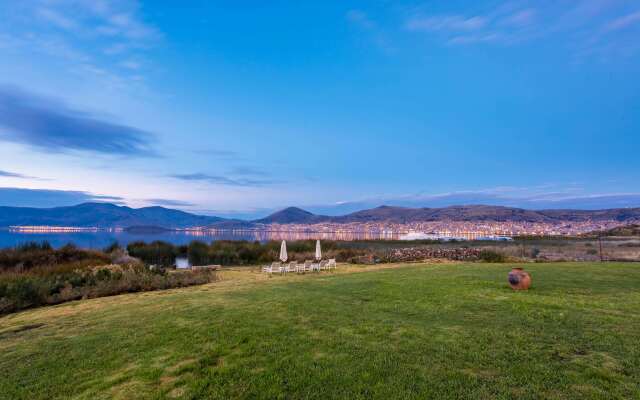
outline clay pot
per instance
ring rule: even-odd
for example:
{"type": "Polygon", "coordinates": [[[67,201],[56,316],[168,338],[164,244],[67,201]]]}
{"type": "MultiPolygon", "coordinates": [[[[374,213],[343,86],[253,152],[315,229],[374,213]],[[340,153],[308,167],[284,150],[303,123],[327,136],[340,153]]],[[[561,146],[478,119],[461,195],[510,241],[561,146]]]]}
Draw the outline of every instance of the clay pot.
{"type": "Polygon", "coordinates": [[[531,276],[527,272],[523,270],[524,269],[519,267],[515,267],[508,273],[508,281],[510,285],[513,290],[526,290],[530,287],[531,283],[531,276]]]}

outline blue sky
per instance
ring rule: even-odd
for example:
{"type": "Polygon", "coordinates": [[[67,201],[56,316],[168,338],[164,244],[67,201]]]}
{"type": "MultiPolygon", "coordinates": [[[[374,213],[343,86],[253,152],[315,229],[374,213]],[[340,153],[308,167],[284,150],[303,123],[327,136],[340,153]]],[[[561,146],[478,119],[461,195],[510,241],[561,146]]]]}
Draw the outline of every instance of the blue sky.
{"type": "Polygon", "coordinates": [[[321,2],[191,1],[185,4],[149,1],[24,0],[0,2],[0,174],[0,204],[38,206],[66,205],[89,200],[110,201],[133,206],[162,205],[210,215],[253,217],[293,204],[330,215],[382,204],[425,206],[471,203],[488,203],[536,208],[559,207],[590,208],[640,206],[640,4],[636,1],[595,0],[525,1],[325,1],[321,2]]]}

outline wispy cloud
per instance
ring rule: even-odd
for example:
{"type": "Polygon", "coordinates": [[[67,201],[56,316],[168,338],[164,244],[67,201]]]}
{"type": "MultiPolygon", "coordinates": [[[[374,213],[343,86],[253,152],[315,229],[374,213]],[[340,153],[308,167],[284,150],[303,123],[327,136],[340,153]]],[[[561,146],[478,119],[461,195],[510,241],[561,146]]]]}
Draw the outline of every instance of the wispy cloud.
{"type": "Polygon", "coordinates": [[[639,11],[631,13],[627,15],[622,16],[611,21],[606,25],[605,29],[608,31],[614,31],[628,28],[637,24],[640,24],[640,9],[639,11]]]}
{"type": "Polygon", "coordinates": [[[40,19],[45,22],[52,24],[52,25],[65,30],[74,30],[80,27],[75,20],[66,16],[52,8],[41,5],[35,8],[35,15],[40,19]]]}
{"type": "Polygon", "coordinates": [[[95,0],[89,1],[67,0],[25,0],[28,9],[33,10],[33,14],[36,18],[54,28],[83,34],[89,38],[100,36],[129,43],[136,46],[143,46],[154,40],[161,38],[161,33],[153,26],[145,22],[141,16],[139,2],[134,0],[95,0]]]}
{"type": "Polygon", "coordinates": [[[142,63],[140,61],[132,60],[124,60],[118,64],[120,67],[125,68],[131,70],[138,70],[142,67],[142,63]]]}
{"type": "Polygon", "coordinates": [[[235,178],[224,176],[214,175],[202,173],[192,173],[190,174],[177,174],[169,175],[169,177],[185,181],[198,181],[218,185],[248,187],[253,187],[277,184],[282,182],[268,179],[240,178],[235,178]]]}
{"type": "Polygon", "coordinates": [[[459,15],[445,15],[443,16],[412,16],[406,23],[406,29],[413,31],[474,31],[485,27],[487,23],[487,18],[480,16],[467,17],[459,15]]]}
{"type": "Polygon", "coordinates": [[[505,17],[502,21],[503,25],[509,26],[520,27],[520,28],[528,26],[536,22],[537,11],[533,8],[528,8],[517,11],[512,14],[505,17]]]}
{"type": "Polygon", "coordinates": [[[122,204],[124,199],[116,196],[96,195],[89,192],[81,191],[46,189],[30,189],[10,187],[0,187],[0,206],[33,207],[51,207],[75,205],[86,202],[109,202],[118,204],[122,204]]]}
{"type": "Polygon", "coordinates": [[[447,44],[467,44],[511,41],[522,35],[527,28],[533,23],[536,13],[534,8],[515,9],[511,6],[504,5],[495,9],[489,10],[484,13],[467,15],[459,14],[430,15],[423,12],[417,12],[409,16],[405,22],[405,29],[411,32],[436,35],[447,44]]]}
{"type": "Polygon", "coordinates": [[[468,35],[460,36],[456,36],[447,41],[450,44],[463,44],[486,43],[495,42],[499,41],[504,38],[500,34],[494,33],[481,33],[483,34],[468,35]]]}
{"type": "Polygon", "coordinates": [[[134,60],[139,53],[148,50],[160,42],[163,36],[159,30],[144,20],[139,2],[135,0],[93,0],[89,1],[73,0],[25,0],[0,4],[0,12],[3,16],[4,27],[0,25],[0,37],[10,38],[3,43],[31,52],[36,51],[69,64],[69,70],[78,75],[100,81],[105,88],[121,90],[140,82],[139,75],[144,64],[134,60]]]}
{"type": "Polygon", "coordinates": [[[353,24],[365,29],[375,29],[378,25],[372,20],[369,17],[363,10],[353,10],[349,10],[346,15],[347,20],[353,24]]]}
{"type": "Polygon", "coordinates": [[[238,152],[229,150],[213,148],[204,148],[206,149],[184,150],[189,151],[201,155],[205,155],[209,157],[213,157],[223,159],[228,159],[241,160],[246,158],[238,152]]]}
{"type": "Polygon", "coordinates": [[[346,14],[346,21],[365,34],[368,38],[368,40],[372,41],[378,49],[388,54],[395,52],[395,49],[390,40],[388,35],[380,25],[364,11],[356,9],[351,9],[346,14]]]}
{"type": "Polygon", "coordinates": [[[147,199],[143,200],[154,205],[172,207],[190,207],[195,206],[195,204],[187,201],[170,199],[153,198],[151,199],[147,199]]]}
{"type": "Polygon", "coordinates": [[[73,109],[56,100],[33,94],[12,86],[0,86],[0,140],[25,144],[43,151],[56,152],[87,151],[107,155],[130,156],[155,156],[151,144],[152,134],[136,128],[100,119],[90,113],[73,109]]]}
{"type": "Polygon", "coordinates": [[[551,37],[558,42],[562,42],[577,55],[612,53],[620,49],[628,49],[632,41],[638,41],[640,36],[635,28],[640,26],[640,10],[630,10],[624,2],[600,0],[577,0],[572,2],[519,0],[511,0],[500,3],[496,6],[468,14],[458,12],[446,13],[431,13],[423,7],[412,11],[405,17],[404,28],[410,32],[431,35],[445,43],[452,45],[489,44],[514,45],[543,38],[548,41],[551,37]]]}
{"type": "Polygon", "coordinates": [[[158,38],[160,35],[156,29],[142,22],[134,12],[130,10],[123,11],[111,9],[107,6],[103,8],[94,8],[95,14],[104,18],[103,24],[94,29],[99,33],[108,36],[131,40],[150,40],[158,38]]]}
{"type": "Polygon", "coordinates": [[[3,170],[0,170],[0,177],[11,178],[26,179],[30,179],[41,180],[41,178],[39,178],[22,174],[3,170]]]}
{"type": "Polygon", "coordinates": [[[245,166],[236,166],[230,169],[229,172],[230,175],[245,176],[270,176],[270,174],[264,170],[253,166],[243,165],[245,166]]]}

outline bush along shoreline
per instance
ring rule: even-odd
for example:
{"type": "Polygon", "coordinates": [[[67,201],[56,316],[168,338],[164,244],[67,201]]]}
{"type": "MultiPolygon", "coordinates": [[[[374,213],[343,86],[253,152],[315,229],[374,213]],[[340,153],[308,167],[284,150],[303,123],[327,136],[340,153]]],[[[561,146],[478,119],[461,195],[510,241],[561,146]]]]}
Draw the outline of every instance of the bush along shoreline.
{"type": "Polygon", "coordinates": [[[0,250],[0,315],[40,306],[57,304],[73,300],[102,297],[126,293],[159,290],[203,284],[215,281],[219,278],[215,271],[203,270],[177,270],[159,265],[150,265],[130,256],[122,249],[116,245],[102,251],[78,249],[70,244],[56,250],[46,243],[30,243],[15,248],[0,250]]]}
{"type": "MultiPolygon", "coordinates": [[[[281,241],[260,242],[219,240],[209,244],[199,241],[193,241],[187,245],[177,246],[164,242],[134,242],[127,245],[128,254],[150,264],[168,267],[174,265],[176,257],[188,258],[190,265],[258,265],[268,263],[278,259],[281,241]]],[[[422,261],[436,258],[457,261],[473,261],[504,262],[507,258],[496,251],[462,247],[440,249],[424,247],[397,247],[395,243],[355,242],[342,242],[322,240],[322,258],[333,258],[340,262],[361,264],[385,262],[401,262],[422,261]],[[390,244],[394,247],[384,246],[390,244]]],[[[288,256],[291,261],[304,262],[315,258],[316,240],[300,240],[298,241],[287,241],[288,256]]]]}

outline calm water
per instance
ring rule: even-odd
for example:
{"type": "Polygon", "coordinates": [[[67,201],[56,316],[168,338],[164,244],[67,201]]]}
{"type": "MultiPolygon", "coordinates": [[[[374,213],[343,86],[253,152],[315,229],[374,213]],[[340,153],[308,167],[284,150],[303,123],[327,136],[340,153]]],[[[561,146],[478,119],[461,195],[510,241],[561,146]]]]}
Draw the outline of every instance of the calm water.
{"type": "Polygon", "coordinates": [[[285,240],[320,239],[329,240],[352,240],[375,239],[396,239],[398,235],[386,233],[331,233],[243,231],[207,232],[181,232],[137,233],[100,231],[96,232],[44,233],[25,233],[6,230],[0,230],[0,248],[12,247],[22,243],[34,241],[38,242],[47,241],[54,247],[59,247],[71,242],[79,247],[101,249],[116,241],[122,245],[137,241],[151,242],[157,240],[169,242],[177,245],[189,243],[194,240],[209,242],[217,240],[248,240],[252,241],[285,240]]]}

